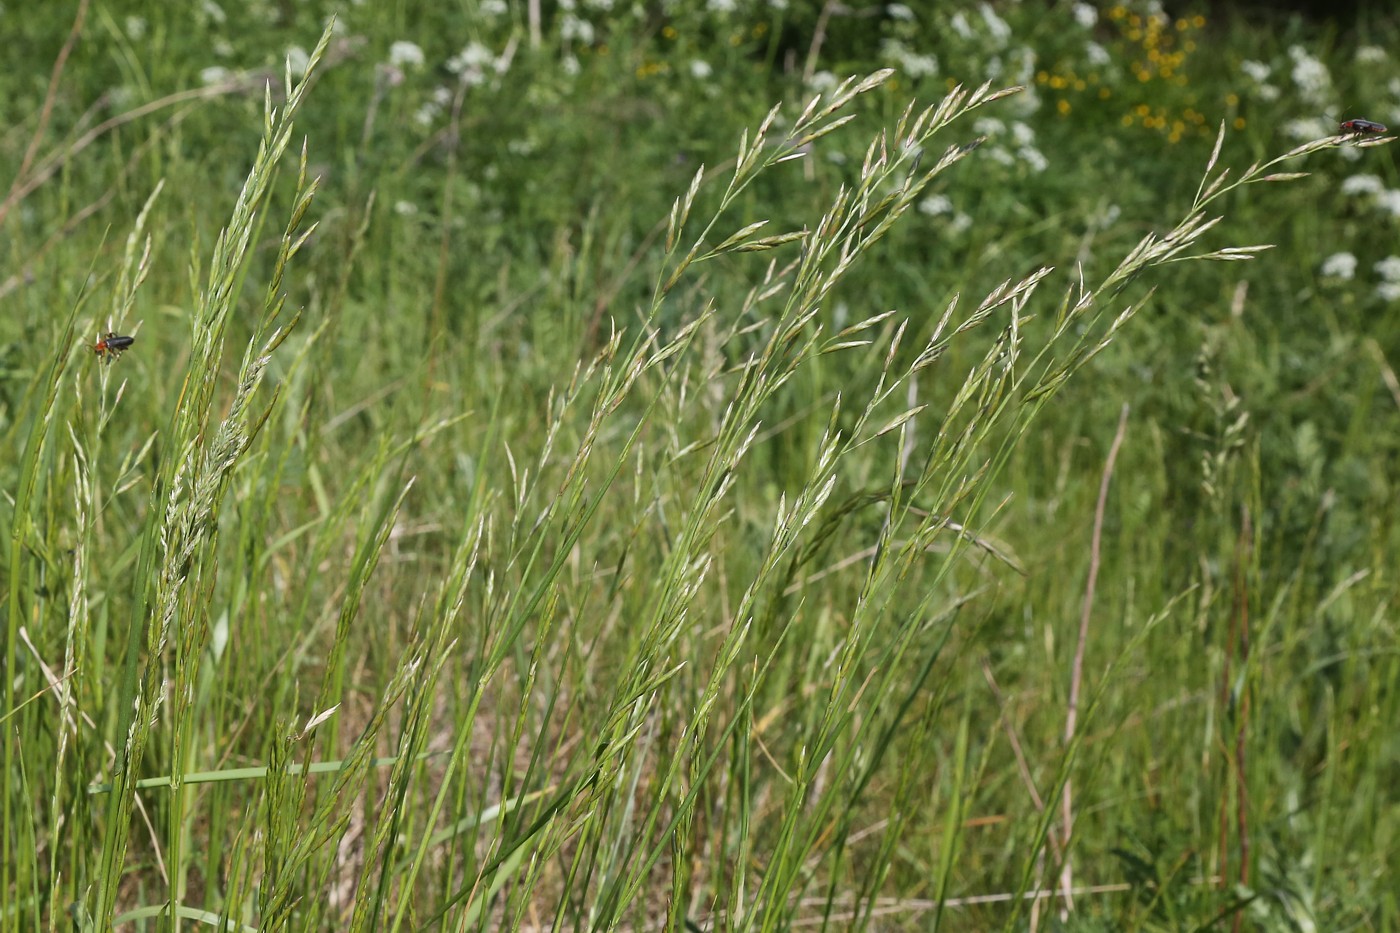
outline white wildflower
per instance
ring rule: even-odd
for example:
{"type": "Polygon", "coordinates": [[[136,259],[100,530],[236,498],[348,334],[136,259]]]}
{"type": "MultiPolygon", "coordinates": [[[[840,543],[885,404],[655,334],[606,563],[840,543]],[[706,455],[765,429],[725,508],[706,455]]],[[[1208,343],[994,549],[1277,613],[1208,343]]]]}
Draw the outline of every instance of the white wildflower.
{"type": "Polygon", "coordinates": [[[1034,146],[1021,146],[1017,153],[1020,159],[1028,165],[1034,173],[1043,172],[1049,165],[1048,158],[1034,146]]]}
{"type": "Polygon", "coordinates": [[[1327,257],[1320,266],[1320,274],[1325,277],[1347,280],[1353,279],[1358,263],[1357,259],[1353,254],[1346,252],[1340,252],[1327,257]]]}
{"type": "Polygon", "coordinates": [[[1294,140],[1312,140],[1336,134],[1336,125],[1317,116],[1296,118],[1285,122],[1282,128],[1284,135],[1294,140]]]}
{"type": "Polygon", "coordinates": [[[1378,276],[1385,281],[1392,283],[1400,282],[1400,256],[1390,256],[1375,263],[1374,269],[1378,276]]]}
{"type": "Polygon", "coordinates": [[[1357,174],[1349,176],[1343,180],[1340,186],[1340,191],[1347,195],[1375,195],[1384,191],[1384,183],[1378,176],[1370,174],[1357,174]]]}
{"type": "Polygon", "coordinates": [[[1011,27],[997,15],[989,3],[980,4],[979,10],[990,35],[1000,45],[1004,45],[1009,39],[1011,35],[1011,27]]]}
{"type": "Polygon", "coordinates": [[[917,208],[919,212],[928,216],[938,216],[952,212],[952,201],[947,196],[939,194],[925,197],[918,203],[917,208]]]}
{"type": "Polygon", "coordinates": [[[414,117],[414,121],[420,125],[425,126],[429,126],[433,124],[438,116],[442,112],[442,107],[432,100],[427,100],[415,112],[414,117]]]}
{"type": "Polygon", "coordinates": [[[593,44],[595,37],[595,29],[592,22],[572,15],[566,15],[560,19],[560,37],[566,41],[577,41],[585,45],[593,44]]]}
{"type": "Polygon", "coordinates": [[[1240,70],[1251,79],[1257,83],[1264,83],[1272,74],[1272,67],[1265,63],[1255,60],[1246,60],[1240,63],[1240,70]]]}
{"type": "Polygon", "coordinates": [[[421,47],[411,41],[403,40],[397,40],[391,44],[389,51],[389,62],[392,66],[400,68],[409,67],[421,67],[425,61],[425,57],[421,47]]]}
{"type": "Polygon", "coordinates": [[[1375,202],[1377,206],[1391,215],[1391,216],[1400,217],[1400,190],[1392,189],[1379,192],[1375,195],[1375,202]]]}
{"type": "Polygon", "coordinates": [[[477,86],[485,80],[485,71],[488,65],[497,69],[497,63],[491,50],[479,42],[473,41],[446,62],[447,69],[458,76],[463,83],[469,86],[477,86]]]}
{"type": "Polygon", "coordinates": [[[1332,99],[1332,83],[1329,70],[1322,61],[1312,56],[1301,46],[1295,45],[1288,50],[1294,64],[1291,75],[1293,81],[1305,101],[1315,107],[1324,107],[1332,99]]]}

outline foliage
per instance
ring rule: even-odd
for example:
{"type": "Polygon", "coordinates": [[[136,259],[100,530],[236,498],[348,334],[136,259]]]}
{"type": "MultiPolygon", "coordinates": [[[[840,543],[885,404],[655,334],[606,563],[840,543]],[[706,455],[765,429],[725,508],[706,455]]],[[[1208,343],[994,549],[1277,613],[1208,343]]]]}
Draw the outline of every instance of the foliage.
{"type": "Polygon", "coordinates": [[[1339,117],[1400,121],[1400,77],[1382,24],[1346,63],[1291,23],[1272,32],[1139,6],[825,7],[749,2],[537,5],[349,6],[312,48],[328,10],[316,4],[126,3],[80,9],[72,49],[45,11],[6,11],[17,43],[1,144],[19,174],[0,215],[10,258],[0,289],[0,480],[10,532],[0,545],[6,639],[0,927],[225,924],[242,929],[910,927],[1112,929],[1394,927],[1397,906],[1386,869],[1398,818],[1394,462],[1400,430],[1399,260],[1387,255],[1394,192],[1385,141],[1334,137],[1339,117]],[[137,337],[121,359],[96,359],[91,342],[109,330],[137,337]]]}

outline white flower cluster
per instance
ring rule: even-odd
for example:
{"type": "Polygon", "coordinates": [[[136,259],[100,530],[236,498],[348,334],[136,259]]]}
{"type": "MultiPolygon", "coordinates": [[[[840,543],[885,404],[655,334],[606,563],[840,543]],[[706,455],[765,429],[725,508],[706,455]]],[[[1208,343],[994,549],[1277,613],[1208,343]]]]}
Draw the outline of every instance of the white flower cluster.
{"type": "MultiPolygon", "coordinates": [[[[1400,301],[1400,256],[1389,256],[1375,263],[1373,269],[1379,281],[1376,287],[1376,296],[1386,302],[1400,301]]],[[[1318,269],[1321,277],[1342,282],[1354,280],[1359,263],[1357,257],[1349,252],[1338,252],[1325,258],[1318,269]]]]}

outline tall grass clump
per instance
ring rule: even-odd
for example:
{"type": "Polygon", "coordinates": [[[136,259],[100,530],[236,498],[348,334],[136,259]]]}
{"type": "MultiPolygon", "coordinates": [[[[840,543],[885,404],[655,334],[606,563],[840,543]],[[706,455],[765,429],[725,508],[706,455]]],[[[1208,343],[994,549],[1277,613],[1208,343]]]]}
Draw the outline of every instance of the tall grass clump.
{"type": "Polygon", "coordinates": [[[1035,421],[1150,299],[1130,290],[1151,270],[1183,260],[1247,260],[1266,247],[1206,248],[1216,202],[1245,185],[1296,178],[1276,165],[1342,142],[1322,139],[1231,178],[1217,168],[1223,128],[1184,219],[1139,242],[1106,278],[1045,297],[1055,270],[1030,267],[978,298],[904,311],[869,308],[852,324],[834,324],[836,295],[929,186],[974,157],[983,139],[959,135],[959,121],[1020,89],[957,88],[932,107],[910,105],[870,141],[854,176],[794,230],[742,218],[754,180],[783,172],[856,119],[862,97],[887,85],[888,70],[846,81],[790,118],[774,106],[721,174],[700,169],[671,209],[649,299],[558,382],[540,412],[521,410],[514,385],[500,384],[487,412],[449,407],[359,449],[332,447],[316,389],[337,359],[322,339],[338,308],[299,343],[286,282],[315,228],[307,141],[263,283],[250,287],[277,177],[329,31],[279,107],[266,93],[262,145],[207,263],[194,245],[188,365],[132,452],[117,454],[110,430],[131,404],[113,366],[99,366],[95,402],[73,348],[77,322],[122,329],[148,286],[159,186],[136,221],[114,276],[94,275],[29,391],[7,555],[1,922],[8,928],[208,925],[228,929],[772,929],[877,926],[901,910],[921,929],[939,925],[967,878],[999,885],[1006,906],[987,923],[1016,930],[1051,857],[1068,864],[1078,837],[1053,825],[1102,695],[1179,593],[1130,620],[1135,634],[1078,697],[1079,726],[1042,766],[1036,812],[1009,827],[997,865],[970,853],[964,832],[992,768],[996,731],[961,688],[979,624],[966,609],[1001,576],[1025,571],[986,528],[1002,506],[997,481],[1035,421]],[[439,450],[465,424],[475,444],[454,507],[438,512],[425,572],[382,560],[403,539],[416,479],[459,458],[439,450]],[[246,290],[254,292],[247,347],[235,365],[226,347],[246,290]],[[912,860],[904,840],[937,825],[932,864],[912,860]],[[925,902],[889,902],[920,871],[925,902]],[[799,395],[836,371],[847,381],[832,391],[799,395]],[[113,502],[146,485],[145,503],[113,502]]]}

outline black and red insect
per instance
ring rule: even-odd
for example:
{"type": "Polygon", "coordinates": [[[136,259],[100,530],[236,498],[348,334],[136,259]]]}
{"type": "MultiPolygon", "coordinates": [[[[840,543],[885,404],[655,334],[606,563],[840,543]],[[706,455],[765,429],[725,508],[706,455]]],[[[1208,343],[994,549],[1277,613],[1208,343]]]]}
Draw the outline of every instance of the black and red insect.
{"type": "Polygon", "coordinates": [[[1388,128],[1384,125],[1373,121],[1362,119],[1350,119],[1340,122],[1340,132],[1345,135],[1376,135],[1388,132],[1388,128]]]}
{"type": "Polygon", "coordinates": [[[116,359],[124,351],[132,346],[135,341],[135,336],[120,335],[114,332],[108,332],[102,336],[92,348],[97,355],[108,361],[116,359]]]}

